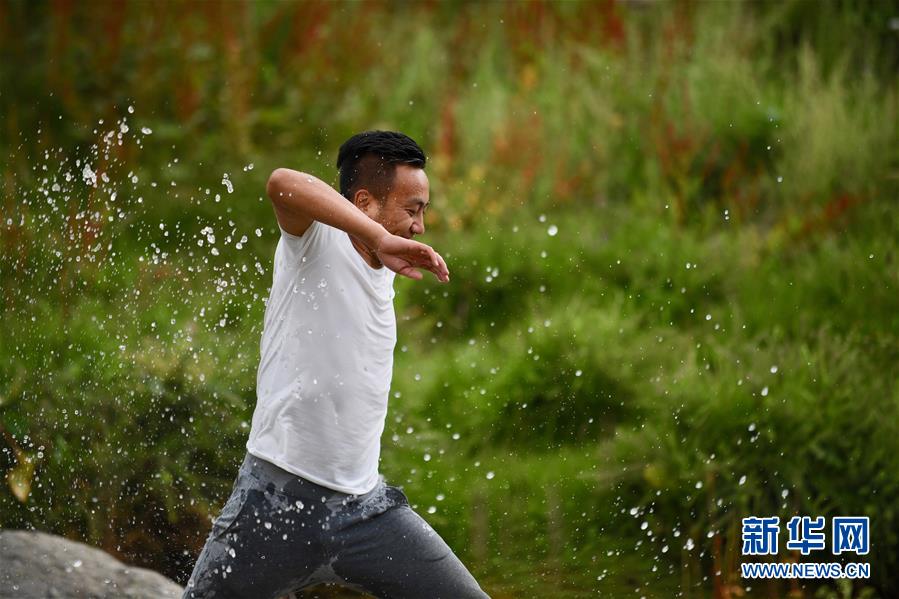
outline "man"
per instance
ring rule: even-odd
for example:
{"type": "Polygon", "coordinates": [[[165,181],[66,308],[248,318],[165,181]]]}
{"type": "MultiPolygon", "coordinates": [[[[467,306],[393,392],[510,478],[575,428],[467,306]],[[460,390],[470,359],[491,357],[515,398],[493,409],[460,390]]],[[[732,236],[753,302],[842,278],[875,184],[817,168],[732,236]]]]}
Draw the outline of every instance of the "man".
{"type": "Polygon", "coordinates": [[[257,383],[257,401],[245,455],[230,497],[213,525],[183,597],[275,598],[323,582],[333,582],[381,597],[420,599],[488,597],[446,543],[410,506],[402,490],[386,484],[377,467],[386,414],[396,334],[392,287],[395,273],[419,280],[425,268],[444,283],[450,281],[447,266],[437,251],[411,238],[423,233],[429,194],[424,152],[411,138],[396,132],[372,131],[352,136],[339,149],[340,194],[313,176],[281,167],[273,172],[266,187],[280,228],[271,294],[266,306],[257,383]]]}

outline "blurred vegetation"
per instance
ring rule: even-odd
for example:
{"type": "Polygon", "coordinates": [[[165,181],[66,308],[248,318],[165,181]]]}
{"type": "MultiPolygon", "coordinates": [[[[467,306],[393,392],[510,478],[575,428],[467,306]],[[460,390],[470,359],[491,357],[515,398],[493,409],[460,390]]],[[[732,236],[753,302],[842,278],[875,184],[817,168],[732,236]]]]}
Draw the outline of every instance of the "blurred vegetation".
{"type": "MultiPolygon", "coordinates": [[[[424,239],[448,259],[452,284],[396,280],[399,333],[391,408],[383,439],[382,472],[405,491],[494,597],[553,596],[896,596],[899,560],[899,389],[899,310],[897,250],[899,13],[893,3],[780,1],[747,3],[563,2],[483,3],[73,2],[0,2],[0,148],[3,158],[0,353],[0,468],[8,474],[0,498],[0,526],[33,527],[92,543],[129,562],[158,570],[183,584],[231,485],[250,429],[262,318],[278,231],[263,186],[271,169],[287,165],[336,183],[335,150],[348,135],[371,128],[402,129],[428,151],[433,208],[424,239]],[[754,583],[739,579],[740,519],[749,515],[870,515],[872,578],[862,584],[754,583]]],[[[780,560],[801,559],[781,545],[780,560]]]]}

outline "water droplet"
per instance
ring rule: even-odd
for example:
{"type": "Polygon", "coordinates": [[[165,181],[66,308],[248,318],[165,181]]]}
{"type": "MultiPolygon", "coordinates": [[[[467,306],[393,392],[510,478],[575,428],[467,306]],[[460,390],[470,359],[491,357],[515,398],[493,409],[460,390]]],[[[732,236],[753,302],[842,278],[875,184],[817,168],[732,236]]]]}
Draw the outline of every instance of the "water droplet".
{"type": "Polygon", "coordinates": [[[493,479],[495,475],[496,474],[492,471],[488,471],[486,474],[486,478],[489,480],[493,479]]]}
{"type": "Polygon", "coordinates": [[[558,227],[554,224],[549,226],[547,230],[547,234],[552,237],[557,235],[558,231],[558,227]]]}
{"type": "Polygon", "coordinates": [[[96,187],[97,180],[96,175],[87,164],[83,167],[82,174],[83,178],[86,184],[96,187]]]}

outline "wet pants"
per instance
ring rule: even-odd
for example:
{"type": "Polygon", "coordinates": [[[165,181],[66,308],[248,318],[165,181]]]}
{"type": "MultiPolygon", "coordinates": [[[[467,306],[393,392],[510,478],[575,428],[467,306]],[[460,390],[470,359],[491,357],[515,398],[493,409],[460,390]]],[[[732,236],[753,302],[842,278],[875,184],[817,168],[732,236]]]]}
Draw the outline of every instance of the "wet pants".
{"type": "Polygon", "coordinates": [[[274,599],[321,583],[334,583],[382,598],[435,599],[489,598],[442,538],[411,508],[403,491],[380,480],[373,490],[363,495],[350,495],[329,489],[297,476],[248,453],[240,467],[231,494],[216,521],[199,556],[182,598],[274,599]]]}

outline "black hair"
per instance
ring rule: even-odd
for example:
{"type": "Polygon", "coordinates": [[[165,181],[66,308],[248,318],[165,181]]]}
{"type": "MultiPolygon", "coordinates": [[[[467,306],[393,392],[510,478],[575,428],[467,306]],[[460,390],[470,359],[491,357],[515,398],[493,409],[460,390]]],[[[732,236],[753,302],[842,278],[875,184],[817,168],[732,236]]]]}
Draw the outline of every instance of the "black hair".
{"type": "Polygon", "coordinates": [[[340,193],[350,201],[359,189],[366,189],[380,202],[385,202],[394,179],[397,164],[406,164],[424,169],[427,158],[420,146],[408,136],[399,132],[374,130],[360,133],[351,137],[342,144],[338,152],[337,165],[339,172],[339,181],[340,193]]]}

